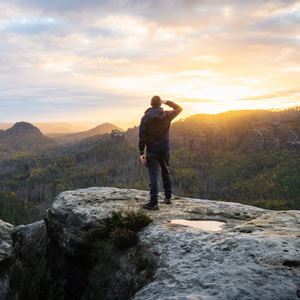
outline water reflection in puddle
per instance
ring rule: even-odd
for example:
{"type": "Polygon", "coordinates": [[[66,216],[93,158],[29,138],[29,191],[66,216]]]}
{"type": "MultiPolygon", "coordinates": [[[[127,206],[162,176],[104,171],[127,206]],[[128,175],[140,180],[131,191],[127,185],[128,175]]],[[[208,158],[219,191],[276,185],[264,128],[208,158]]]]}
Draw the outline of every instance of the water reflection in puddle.
{"type": "Polygon", "coordinates": [[[176,220],[171,220],[170,223],[173,224],[182,225],[192,227],[199,229],[210,231],[219,231],[223,230],[222,226],[227,223],[221,221],[201,220],[190,220],[178,219],[174,219],[176,220]]]}

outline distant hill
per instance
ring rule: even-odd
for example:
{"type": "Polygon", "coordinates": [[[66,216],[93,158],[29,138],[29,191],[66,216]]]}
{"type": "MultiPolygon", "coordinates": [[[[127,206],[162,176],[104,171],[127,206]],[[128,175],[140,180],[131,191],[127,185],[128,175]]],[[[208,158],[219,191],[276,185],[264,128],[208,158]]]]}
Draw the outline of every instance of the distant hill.
{"type": "Polygon", "coordinates": [[[52,140],[43,135],[39,129],[31,124],[26,122],[17,122],[10,128],[6,130],[0,130],[0,155],[2,151],[3,152],[28,151],[41,150],[55,144],[52,140]]]}
{"type": "Polygon", "coordinates": [[[90,137],[103,134],[110,133],[111,133],[111,131],[115,129],[118,130],[122,130],[122,129],[113,124],[109,123],[103,123],[87,131],[86,131],[75,133],[64,135],[60,135],[52,138],[58,143],[61,144],[65,144],[77,142],[90,137]]]}
{"type": "Polygon", "coordinates": [[[249,153],[249,152],[256,153],[260,151],[271,150],[283,150],[281,149],[294,150],[300,152],[300,108],[293,109],[282,111],[251,110],[247,111],[231,111],[215,115],[194,115],[182,121],[174,123],[172,130],[172,142],[178,147],[186,147],[190,150],[199,150],[201,153],[213,151],[217,149],[222,149],[226,151],[238,150],[249,153]]]}
{"type": "MultiPolygon", "coordinates": [[[[31,124],[39,128],[41,132],[45,135],[56,135],[67,134],[84,131],[89,129],[96,125],[96,123],[94,122],[77,122],[73,124],[74,123],[60,122],[33,122],[31,124]]],[[[13,126],[14,124],[13,122],[1,123],[0,121],[0,130],[5,130],[13,126]]]]}

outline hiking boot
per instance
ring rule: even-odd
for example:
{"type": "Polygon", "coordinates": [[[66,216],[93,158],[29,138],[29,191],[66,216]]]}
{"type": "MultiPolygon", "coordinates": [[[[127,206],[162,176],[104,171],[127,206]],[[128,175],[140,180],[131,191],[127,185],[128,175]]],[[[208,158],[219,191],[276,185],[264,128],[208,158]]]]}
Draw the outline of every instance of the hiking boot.
{"type": "Polygon", "coordinates": [[[165,198],[163,202],[163,203],[167,204],[171,204],[171,198],[165,198]]]}
{"type": "Polygon", "coordinates": [[[159,209],[157,204],[155,204],[151,202],[148,203],[144,205],[143,206],[144,209],[151,210],[158,210],[159,209]]]}

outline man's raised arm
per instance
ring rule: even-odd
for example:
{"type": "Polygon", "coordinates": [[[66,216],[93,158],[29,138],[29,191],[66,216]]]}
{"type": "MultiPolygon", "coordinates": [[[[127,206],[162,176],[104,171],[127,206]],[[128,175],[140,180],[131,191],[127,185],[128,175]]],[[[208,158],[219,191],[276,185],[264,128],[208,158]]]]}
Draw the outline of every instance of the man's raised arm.
{"type": "Polygon", "coordinates": [[[180,106],[174,102],[169,100],[162,100],[162,104],[168,105],[169,107],[173,108],[173,111],[166,111],[166,114],[169,119],[170,117],[170,120],[172,120],[178,115],[183,111],[181,110],[183,110],[181,106],[180,106]]]}

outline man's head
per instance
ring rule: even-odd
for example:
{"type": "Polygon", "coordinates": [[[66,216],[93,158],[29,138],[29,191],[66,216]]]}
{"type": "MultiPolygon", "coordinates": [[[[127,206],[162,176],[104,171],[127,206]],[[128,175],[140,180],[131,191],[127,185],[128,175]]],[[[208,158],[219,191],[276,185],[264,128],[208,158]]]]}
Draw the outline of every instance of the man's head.
{"type": "Polygon", "coordinates": [[[158,96],[153,96],[151,100],[151,106],[153,107],[157,107],[161,106],[161,98],[158,96]]]}

